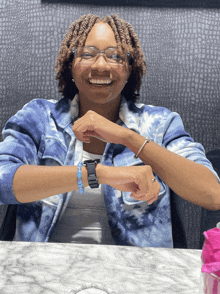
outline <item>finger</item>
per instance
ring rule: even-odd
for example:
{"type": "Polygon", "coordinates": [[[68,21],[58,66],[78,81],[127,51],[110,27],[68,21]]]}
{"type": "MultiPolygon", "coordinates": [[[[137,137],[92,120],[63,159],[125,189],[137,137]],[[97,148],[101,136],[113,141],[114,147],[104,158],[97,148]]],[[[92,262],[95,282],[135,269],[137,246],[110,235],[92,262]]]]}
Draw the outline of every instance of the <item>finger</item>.
{"type": "Polygon", "coordinates": [[[88,130],[89,128],[86,122],[83,122],[79,124],[75,123],[73,127],[72,126],[72,131],[73,131],[77,139],[84,142],[90,142],[90,138],[88,137],[91,137],[93,130],[88,130]]]}
{"type": "Polygon", "coordinates": [[[146,186],[142,186],[140,181],[138,188],[134,191],[133,190],[130,196],[135,199],[141,201],[147,201],[151,204],[158,199],[160,189],[160,185],[154,177],[154,181],[150,180],[146,181],[148,182],[147,184],[145,183],[146,186]]]}
{"type": "Polygon", "coordinates": [[[89,137],[83,137],[83,138],[82,142],[85,143],[90,143],[91,141],[89,137]]]}
{"type": "Polygon", "coordinates": [[[85,121],[83,121],[83,123],[77,125],[73,128],[72,129],[76,137],[81,141],[83,141],[85,139],[86,141],[90,141],[88,139],[89,137],[93,137],[98,139],[100,140],[108,143],[108,141],[104,138],[95,130],[95,126],[92,124],[91,126],[87,120],[85,121]]]}
{"type": "Polygon", "coordinates": [[[150,199],[148,200],[148,204],[150,205],[157,200],[158,200],[159,194],[161,188],[159,183],[157,182],[159,181],[155,181],[151,182],[153,183],[152,187],[153,185],[154,196],[150,199]]]}
{"type": "Polygon", "coordinates": [[[129,195],[133,198],[138,199],[149,198],[149,197],[147,192],[139,191],[132,191],[131,195],[129,195]]]}
{"type": "Polygon", "coordinates": [[[92,131],[95,130],[95,127],[101,116],[96,113],[92,111],[88,111],[85,115],[75,121],[73,127],[72,126],[73,131],[75,131],[84,132],[88,130],[92,131]]]}
{"type": "Polygon", "coordinates": [[[148,205],[150,205],[158,199],[158,196],[156,196],[148,200],[148,205]]]}
{"type": "Polygon", "coordinates": [[[154,195],[152,198],[152,195],[147,194],[140,196],[142,197],[138,197],[134,194],[131,194],[130,196],[135,199],[141,201],[147,201],[149,205],[150,205],[158,199],[158,195],[154,195]]]}
{"type": "Polygon", "coordinates": [[[82,133],[88,131],[92,131],[94,130],[94,126],[90,124],[88,123],[90,122],[84,121],[83,122],[76,124],[75,123],[73,127],[72,128],[73,132],[77,132],[82,133]]]}
{"type": "Polygon", "coordinates": [[[136,178],[135,176],[134,181],[136,185],[136,189],[133,191],[132,192],[132,196],[130,197],[139,198],[137,199],[145,198],[146,201],[148,197],[149,199],[149,195],[151,192],[151,186],[152,186],[149,180],[144,176],[139,174],[140,175],[136,175],[136,178]]]}
{"type": "Polygon", "coordinates": [[[91,142],[90,141],[90,137],[92,137],[96,138],[105,142],[108,142],[105,140],[98,134],[94,131],[91,131],[87,130],[87,131],[83,133],[83,140],[91,142]]]}
{"type": "Polygon", "coordinates": [[[140,196],[141,195],[137,195],[136,193],[132,193],[131,192],[130,197],[140,201],[147,201],[149,197],[145,194],[140,196]]]}
{"type": "Polygon", "coordinates": [[[91,131],[87,130],[88,131],[84,132],[84,136],[87,137],[93,137],[98,139],[106,143],[110,143],[109,141],[104,138],[99,134],[95,131],[91,131]]]}

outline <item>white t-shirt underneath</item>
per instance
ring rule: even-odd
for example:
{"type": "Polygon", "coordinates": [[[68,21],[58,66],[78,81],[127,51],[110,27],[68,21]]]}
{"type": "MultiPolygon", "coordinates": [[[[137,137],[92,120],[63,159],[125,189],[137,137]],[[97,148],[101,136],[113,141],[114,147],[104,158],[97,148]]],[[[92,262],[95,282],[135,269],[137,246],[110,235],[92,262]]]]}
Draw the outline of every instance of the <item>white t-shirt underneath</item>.
{"type": "MultiPolygon", "coordinates": [[[[81,194],[78,190],[72,192],[71,198],[65,211],[61,218],[58,222],[51,237],[50,236],[49,242],[73,243],[84,244],[105,244],[110,245],[115,244],[111,234],[108,222],[104,200],[104,195],[102,185],[99,185],[99,188],[91,189],[89,186],[84,188],[84,193],[81,194]]],[[[83,161],[91,159],[98,159],[102,160],[102,155],[97,155],[93,154],[83,151],[83,161]]]]}

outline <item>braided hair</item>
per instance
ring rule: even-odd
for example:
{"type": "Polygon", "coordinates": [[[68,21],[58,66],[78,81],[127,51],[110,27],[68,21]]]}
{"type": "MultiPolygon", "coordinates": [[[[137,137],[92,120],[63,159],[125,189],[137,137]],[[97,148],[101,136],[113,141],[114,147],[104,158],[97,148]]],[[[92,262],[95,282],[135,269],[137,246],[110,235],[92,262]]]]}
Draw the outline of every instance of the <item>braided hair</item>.
{"type": "Polygon", "coordinates": [[[62,93],[64,97],[73,98],[78,91],[78,89],[72,79],[71,71],[73,59],[72,47],[77,47],[84,46],[86,39],[94,24],[101,22],[109,24],[115,35],[117,45],[125,52],[129,51],[131,56],[132,63],[131,64],[132,68],[130,76],[127,83],[122,91],[122,95],[128,100],[135,102],[139,94],[142,78],[146,71],[146,64],[141,46],[137,36],[132,26],[127,22],[121,19],[116,15],[106,16],[102,18],[96,15],[88,14],[89,15],[84,15],[72,23],[61,44],[61,47],[58,54],[55,68],[56,78],[58,81],[58,90],[62,93]]]}

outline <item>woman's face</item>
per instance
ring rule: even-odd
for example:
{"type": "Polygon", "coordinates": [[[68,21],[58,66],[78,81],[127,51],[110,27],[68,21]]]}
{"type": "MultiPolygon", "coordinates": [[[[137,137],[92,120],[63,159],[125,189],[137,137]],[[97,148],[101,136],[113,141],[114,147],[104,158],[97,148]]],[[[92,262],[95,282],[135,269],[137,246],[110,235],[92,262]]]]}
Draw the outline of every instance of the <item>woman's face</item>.
{"type": "MultiPolygon", "coordinates": [[[[79,92],[79,98],[81,103],[91,102],[95,104],[100,104],[115,103],[116,101],[120,101],[121,93],[129,77],[131,68],[126,60],[125,64],[122,66],[113,66],[106,61],[105,57],[102,54],[97,56],[96,60],[91,64],[82,64],[81,58],[76,58],[72,66],[72,75],[79,92]],[[103,80],[107,83],[108,84],[103,84],[103,80]]],[[[114,33],[109,25],[105,23],[98,23],[93,26],[87,38],[84,46],[91,46],[101,50],[111,47],[116,47],[117,45],[114,33]]]]}

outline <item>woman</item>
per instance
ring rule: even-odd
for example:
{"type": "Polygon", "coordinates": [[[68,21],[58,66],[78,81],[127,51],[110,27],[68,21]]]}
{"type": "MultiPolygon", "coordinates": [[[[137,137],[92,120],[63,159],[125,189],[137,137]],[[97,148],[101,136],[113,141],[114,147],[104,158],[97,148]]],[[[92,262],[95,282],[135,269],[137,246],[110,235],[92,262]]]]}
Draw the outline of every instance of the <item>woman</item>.
{"type": "Polygon", "coordinates": [[[164,108],[149,106],[135,103],[146,67],[142,50],[137,37],[131,25],[114,15],[102,18],[92,15],[85,15],[73,23],[65,36],[57,59],[56,70],[60,90],[65,98],[59,101],[38,99],[32,101],[8,121],[3,132],[5,139],[0,145],[1,199],[2,204],[14,203],[18,205],[15,240],[92,243],[164,247],[173,247],[172,236],[169,193],[169,187],[181,197],[191,202],[211,210],[218,210],[220,206],[219,187],[218,179],[210,163],[205,157],[203,147],[194,141],[184,130],[180,116],[164,108]],[[107,219],[109,226],[104,225],[107,219]]]}

